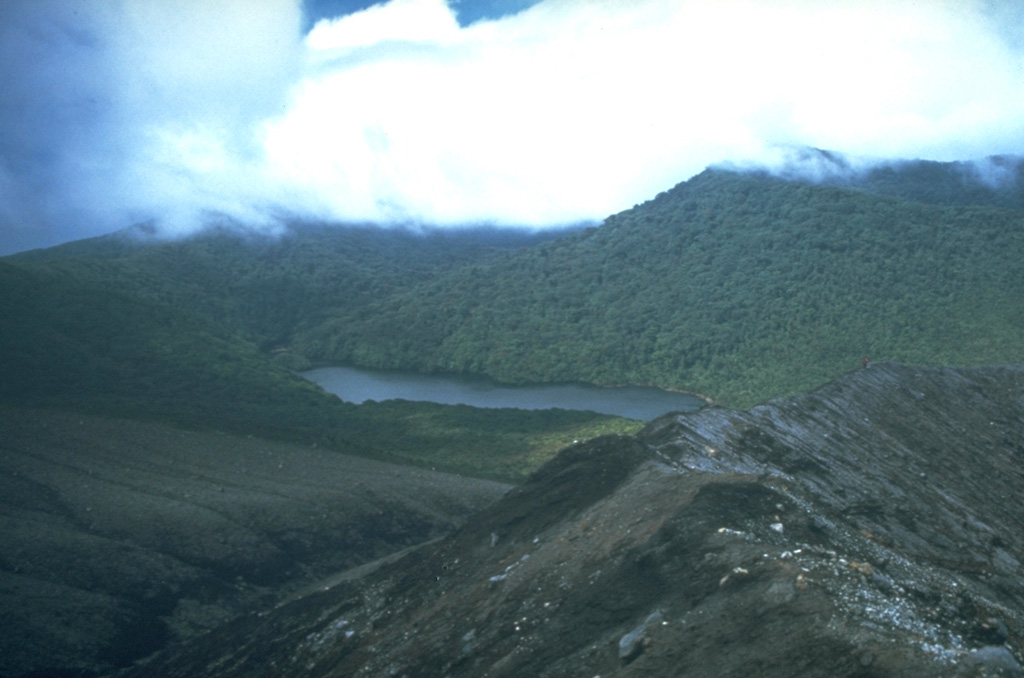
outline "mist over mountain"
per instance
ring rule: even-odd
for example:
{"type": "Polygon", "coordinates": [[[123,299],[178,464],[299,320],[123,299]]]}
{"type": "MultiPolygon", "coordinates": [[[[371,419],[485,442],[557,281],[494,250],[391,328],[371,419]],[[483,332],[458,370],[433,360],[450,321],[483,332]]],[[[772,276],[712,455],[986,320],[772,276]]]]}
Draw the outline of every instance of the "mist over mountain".
{"type": "Polygon", "coordinates": [[[921,160],[884,160],[852,157],[820,149],[800,148],[784,153],[770,166],[724,163],[720,169],[744,172],[756,172],[789,180],[842,187],[856,188],[873,193],[933,204],[952,206],[984,205],[1017,208],[1024,208],[1024,160],[1017,156],[1000,155],[971,161],[942,162],[921,160]]]}
{"type": "Polygon", "coordinates": [[[873,168],[857,185],[877,193],[942,205],[992,205],[1018,209],[1024,207],[1024,161],[1015,156],[994,156],[980,161],[945,163],[919,161],[886,164],[873,168]]]}
{"type": "Polygon", "coordinates": [[[228,226],[185,240],[157,241],[140,231],[21,254],[7,260],[86,277],[90,285],[131,291],[149,302],[169,304],[223,326],[292,368],[327,363],[484,375],[509,383],[575,381],[603,384],[640,383],[696,392],[739,405],[820,384],[860,362],[862,356],[944,364],[980,364],[1020,360],[1022,231],[1020,227],[1024,190],[1020,160],[1001,156],[970,164],[909,161],[859,169],[855,160],[809,148],[779,177],[757,168],[740,171],[712,168],[640,205],[608,218],[600,227],[573,231],[524,231],[498,229],[422,230],[296,225],[276,236],[228,226]]]}
{"type": "Polygon", "coordinates": [[[608,218],[602,226],[455,271],[381,300],[359,315],[343,313],[296,335],[296,349],[316,358],[379,367],[482,373],[509,382],[580,381],[603,384],[642,383],[698,392],[731,403],[748,405],[776,394],[810,388],[859,363],[863,356],[945,364],[981,364],[1022,359],[1020,287],[1024,249],[1020,180],[995,188],[957,166],[913,162],[870,171],[856,184],[849,174],[827,183],[782,179],[760,172],[708,170],[645,203],[608,218]]]}
{"type": "Polygon", "coordinates": [[[705,675],[1020,675],[1021,600],[1016,478],[1022,416],[1019,368],[963,366],[1020,364],[1024,350],[1024,221],[1019,160],[1004,156],[973,164],[908,161],[864,168],[838,154],[808,149],[800,174],[713,168],[593,227],[564,230],[395,228],[297,223],[275,232],[230,222],[187,238],[165,239],[149,226],[0,259],[0,441],[6,466],[0,578],[10,615],[0,673],[105,674],[163,650],[131,675],[525,675],[705,675]],[[401,402],[344,404],[291,371],[332,362],[495,377],[508,382],[645,383],[698,392],[724,405],[655,422],[634,437],[642,424],[586,412],[495,410],[401,402]],[[368,560],[450,532],[461,530],[396,562],[368,560]]]}
{"type": "Polygon", "coordinates": [[[915,157],[944,162],[1024,149],[1021,61],[1024,56],[1024,11],[1016,0],[898,3],[875,0],[845,3],[677,0],[586,3],[561,0],[261,0],[257,7],[243,0],[91,3],[68,0],[6,0],[0,8],[1,89],[7,105],[0,109],[0,254],[106,233],[145,220],[168,233],[192,233],[223,217],[274,231],[293,219],[453,225],[484,223],[546,227],[603,219],[718,161],[773,163],[782,149],[810,146],[884,160],[915,157]]]}

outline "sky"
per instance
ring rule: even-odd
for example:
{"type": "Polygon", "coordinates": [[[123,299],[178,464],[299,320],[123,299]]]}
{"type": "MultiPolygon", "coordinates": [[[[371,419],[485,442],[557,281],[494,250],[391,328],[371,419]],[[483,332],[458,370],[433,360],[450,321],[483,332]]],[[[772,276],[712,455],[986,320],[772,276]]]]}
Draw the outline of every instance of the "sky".
{"type": "Polygon", "coordinates": [[[1014,0],[449,0],[144,0],[4,0],[0,8],[0,254],[103,234],[145,221],[165,233],[185,233],[225,218],[274,232],[290,220],[446,225],[489,224],[541,227],[602,220],[719,163],[779,165],[801,147],[824,148],[861,159],[970,160],[996,154],[1024,154],[1024,3],[1014,0]]]}

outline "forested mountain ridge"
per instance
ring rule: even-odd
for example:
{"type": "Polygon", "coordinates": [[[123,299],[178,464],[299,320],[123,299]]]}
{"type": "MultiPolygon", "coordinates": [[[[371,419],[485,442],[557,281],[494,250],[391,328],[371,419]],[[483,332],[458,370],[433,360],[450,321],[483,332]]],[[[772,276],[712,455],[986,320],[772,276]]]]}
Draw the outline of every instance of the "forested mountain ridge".
{"type": "Polygon", "coordinates": [[[358,316],[344,314],[299,336],[299,350],[319,359],[375,366],[481,373],[509,382],[580,380],[599,384],[644,383],[704,393],[730,404],[748,405],[767,397],[808,388],[859,365],[864,354],[900,361],[967,365],[1024,360],[1024,211],[996,206],[944,206],[873,194],[866,190],[786,181],[761,175],[708,170],[647,202],[608,218],[603,225],[481,264],[471,264],[382,300],[358,316]]]}
{"type": "Polygon", "coordinates": [[[640,205],[608,218],[600,227],[547,234],[481,229],[458,231],[295,225],[274,238],[230,226],[171,243],[122,234],[9,257],[11,263],[62,274],[209,320],[259,348],[266,356],[295,369],[315,362],[481,374],[508,382],[644,383],[701,393],[729,404],[743,405],[817,385],[859,364],[863,355],[912,362],[968,365],[1022,360],[1024,226],[1024,176],[1019,159],[995,158],[981,164],[906,162],[855,172],[837,155],[813,150],[825,166],[816,185],[794,173],[783,179],[762,173],[710,169],[640,205]]]}
{"type": "Polygon", "coordinates": [[[347,225],[294,224],[276,235],[234,224],[223,224],[187,238],[171,239],[155,238],[147,227],[136,227],[109,235],[7,257],[10,262],[50,270],[58,270],[99,286],[119,291],[128,290],[142,299],[176,306],[184,311],[208,317],[270,350],[288,345],[295,329],[313,325],[336,310],[360,308],[403,287],[415,285],[439,273],[472,261],[482,261],[502,252],[549,240],[567,231],[548,232],[513,229],[466,228],[453,230],[347,225]]]}
{"type": "Polygon", "coordinates": [[[791,153],[790,158],[774,168],[758,167],[739,167],[729,164],[719,165],[720,169],[778,177],[789,181],[856,189],[873,194],[938,205],[953,206],[994,206],[1024,209],[1024,158],[1012,155],[997,155],[974,161],[943,162],[924,160],[891,160],[879,162],[852,160],[836,153],[816,148],[801,148],[791,153]]]}
{"type": "Polygon", "coordinates": [[[161,290],[176,293],[173,281],[148,281],[130,276],[131,269],[93,258],[77,259],[77,255],[62,261],[0,263],[0,408],[51,408],[173,423],[196,429],[216,430],[297,442],[477,476],[517,481],[572,440],[612,431],[635,430],[640,423],[588,412],[568,411],[485,410],[420,403],[393,402],[356,405],[345,403],[289,371],[271,352],[262,351],[233,325],[198,310],[237,300],[216,298],[213,291],[201,291],[212,298],[182,305],[159,300],[161,290]]]}
{"type": "Polygon", "coordinates": [[[1024,160],[1015,156],[993,156],[978,162],[903,161],[878,165],[862,174],[845,181],[836,181],[836,185],[846,185],[873,193],[933,204],[952,206],[984,205],[1024,209],[1024,160]]]}
{"type": "Polygon", "coordinates": [[[317,429],[333,408],[318,389],[279,366],[270,365],[256,347],[209,320],[141,299],[128,290],[118,291],[58,269],[37,269],[0,262],[0,320],[5,328],[0,338],[0,363],[4,377],[0,382],[0,403],[58,407],[73,407],[93,411],[117,411],[121,416],[147,415],[273,435],[281,429],[296,431],[317,429]],[[286,411],[293,416],[285,424],[279,415],[286,411]]]}

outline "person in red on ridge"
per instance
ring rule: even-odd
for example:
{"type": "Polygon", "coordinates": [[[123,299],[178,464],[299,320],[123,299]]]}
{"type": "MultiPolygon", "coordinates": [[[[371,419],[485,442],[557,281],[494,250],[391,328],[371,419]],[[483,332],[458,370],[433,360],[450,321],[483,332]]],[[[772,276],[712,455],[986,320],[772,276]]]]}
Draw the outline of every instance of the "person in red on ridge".
{"type": "Polygon", "coordinates": [[[866,368],[869,364],[870,360],[870,356],[865,355],[862,359],[862,367],[866,368]]]}

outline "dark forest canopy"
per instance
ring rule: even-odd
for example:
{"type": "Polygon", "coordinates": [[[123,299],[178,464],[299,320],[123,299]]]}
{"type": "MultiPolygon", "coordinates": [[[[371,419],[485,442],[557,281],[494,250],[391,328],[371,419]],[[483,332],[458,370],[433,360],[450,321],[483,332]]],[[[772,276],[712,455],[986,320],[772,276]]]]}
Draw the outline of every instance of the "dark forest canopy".
{"type": "Polygon", "coordinates": [[[980,164],[907,162],[854,173],[839,156],[811,150],[830,168],[818,185],[793,174],[786,180],[762,173],[710,169],[643,204],[608,218],[602,226],[557,233],[471,229],[459,231],[297,226],[274,238],[227,226],[186,240],[163,242],[122,234],[14,256],[6,260],[34,274],[77,280],[96,294],[78,304],[112,304],[103,293],[130,296],[141,304],[167,306],[191,320],[177,324],[191,333],[196,322],[248,347],[242,353],[289,368],[329,363],[488,375],[504,382],[642,383],[702,393],[727,404],[743,405],[814,386],[859,365],[863,356],[911,362],[967,365],[1021,361],[1024,350],[1024,193],[1019,160],[997,157],[980,164]]]}
{"type": "Polygon", "coordinates": [[[303,313],[317,313],[321,293],[340,306],[360,298],[351,283],[366,280],[372,291],[409,283],[472,252],[474,258],[551,235],[472,233],[421,235],[364,229],[346,231],[306,229],[303,235],[274,240],[221,232],[181,243],[145,244],[122,236],[85,241],[0,261],[0,406],[54,408],[173,422],[187,427],[260,435],[478,476],[517,481],[573,439],[636,429],[640,423],[588,412],[493,410],[402,402],[370,403],[357,406],[340,401],[286,369],[295,360],[277,341],[303,313]]]}
{"type": "Polygon", "coordinates": [[[296,338],[301,351],[321,359],[375,366],[481,373],[506,381],[585,381],[602,384],[643,383],[704,393],[729,404],[744,405],[816,385],[858,365],[865,354],[900,361],[962,365],[1020,361],[1024,355],[1024,211],[991,205],[946,206],[874,194],[870,190],[784,181],[763,175],[709,170],[648,202],[609,218],[604,225],[487,262],[464,266],[419,286],[403,289],[354,314],[341,313],[296,338]]]}
{"type": "Polygon", "coordinates": [[[771,171],[764,169],[732,170],[759,174],[765,177],[774,176],[798,183],[811,183],[856,189],[870,193],[937,205],[958,206],[992,206],[1024,208],[1024,162],[1021,157],[1007,155],[993,156],[972,162],[943,162],[919,160],[893,160],[875,163],[854,162],[841,155],[820,149],[807,148],[794,152],[790,161],[771,171]]]}

